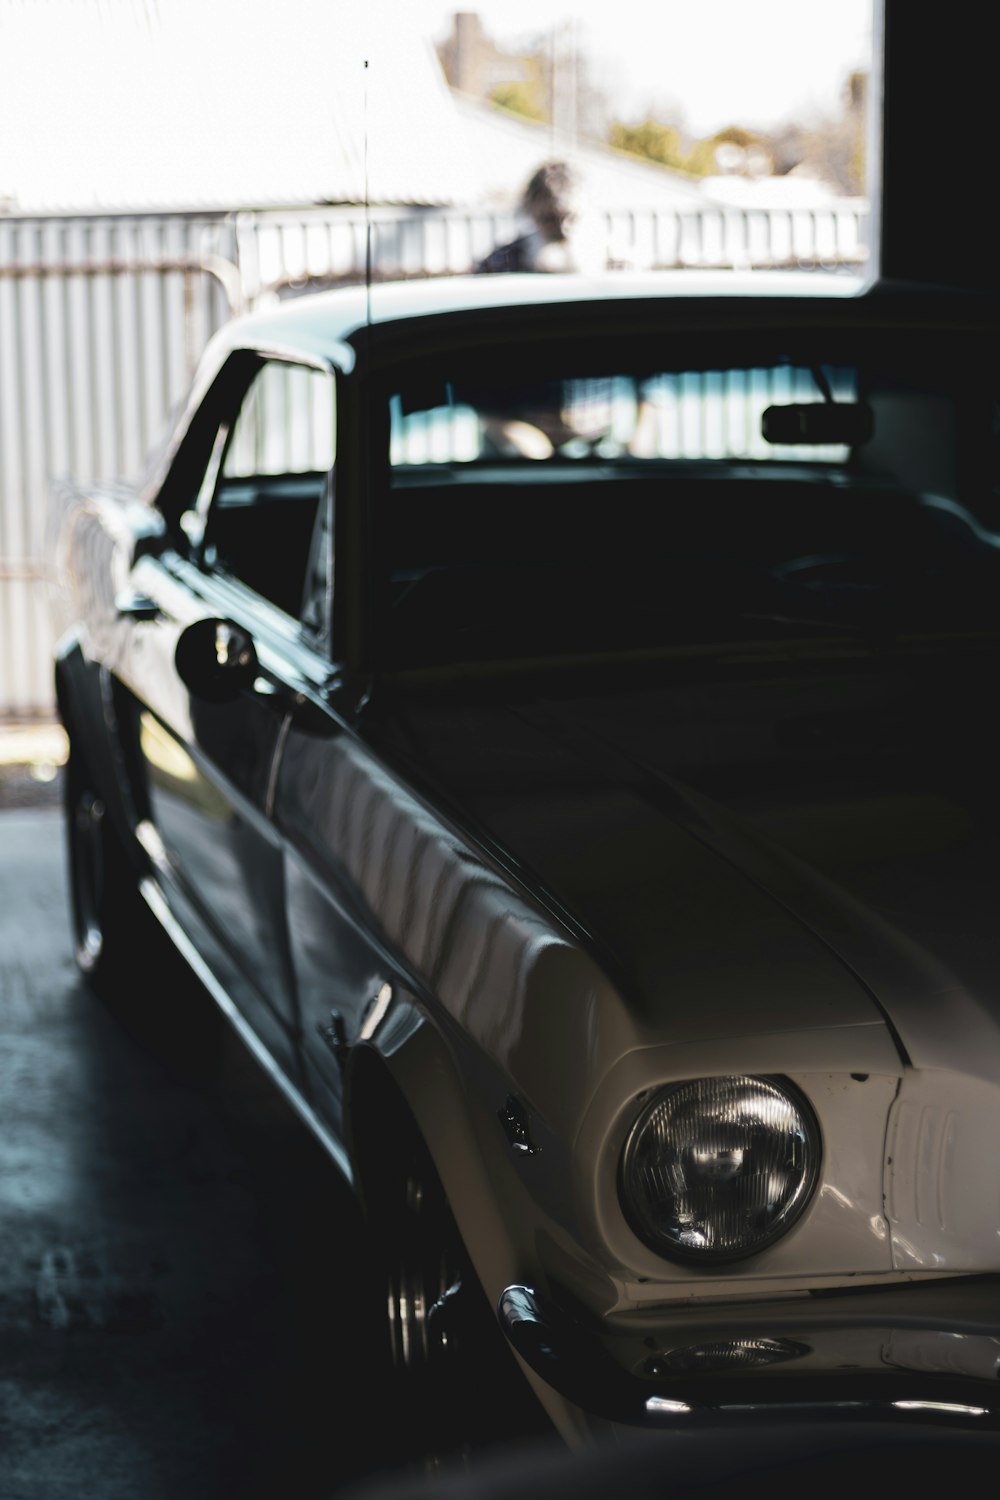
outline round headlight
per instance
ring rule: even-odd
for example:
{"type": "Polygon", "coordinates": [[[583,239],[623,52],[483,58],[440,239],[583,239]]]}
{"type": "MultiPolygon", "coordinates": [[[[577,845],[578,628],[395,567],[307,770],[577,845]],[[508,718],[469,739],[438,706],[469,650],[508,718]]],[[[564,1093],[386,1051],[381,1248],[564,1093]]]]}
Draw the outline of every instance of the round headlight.
{"type": "Polygon", "coordinates": [[[818,1126],[805,1100],[785,1081],[767,1078],[735,1076],[690,1080],[659,1091],[644,1108],[627,1139],[621,1162],[619,1189],[623,1210],[633,1230],[650,1248],[673,1258],[708,1264],[737,1259],[756,1253],[787,1231],[805,1207],[816,1181],[820,1154],[818,1126]]]}

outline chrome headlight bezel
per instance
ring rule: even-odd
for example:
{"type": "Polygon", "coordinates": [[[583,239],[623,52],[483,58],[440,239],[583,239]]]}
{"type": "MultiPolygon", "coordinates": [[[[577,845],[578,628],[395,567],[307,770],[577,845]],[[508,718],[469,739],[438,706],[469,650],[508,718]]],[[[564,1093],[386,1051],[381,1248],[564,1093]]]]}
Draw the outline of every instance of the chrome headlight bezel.
{"type": "Polygon", "coordinates": [[[661,1257],[688,1266],[709,1270],[753,1258],[783,1238],[801,1218],[814,1195],[819,1178],[822,1155],[822,1138],[816,1114],[802,1092],[784,1076],[754,1074],[726,1074],[680,1080],[656,1089],[645,1099],[627,1135],[619,1158],[617,1182],[619,1203],[626,1222],[640,1241],[661,1257]],[[633,1185],[637,1156],[654,1116],[672,1099],[683,1102],[683,1096],[699,1088],[722,1091],[726,1088],[765,1090],[785,1101],[797,1124],[785,1134],[797,1141],[802,1160],[794,1166],[795,1182],[772,1214],[767,1227],[748,1232],[745,1243],[721,1248],[683,1243],[656,1224],[643,1207],[633,1185]]]}

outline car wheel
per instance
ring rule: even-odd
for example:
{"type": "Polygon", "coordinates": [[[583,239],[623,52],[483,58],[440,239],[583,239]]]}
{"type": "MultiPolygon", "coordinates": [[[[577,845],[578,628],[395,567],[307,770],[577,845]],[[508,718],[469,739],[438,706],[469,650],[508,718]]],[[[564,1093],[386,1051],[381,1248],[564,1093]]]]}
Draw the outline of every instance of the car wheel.
{"type": "MultiPolygon", "coordinates": [[[[422,1417],[453,1415],[453,1402],[457,1385],[456,1375],[464,1342],[461,1324],[465,1269],[456,1231],[428,1164],[414,1151],[402,1175],[396,1214],[396,1227],[390,1243],[386,1280],[386,1310],[391,1361],[401,1383],[411,1388],[411,1397],[418,1397],[422,1417]]],[[[458,1423],[447,1422],[457,1446],[463,1439],[458,1423]]]]}
{"type": "Polygon", "coordinates": [[[419,1141],[412,1144],[396,1181],[395,1206],[381,1230],[386,1258],[385,1301],[389,1347],[401,1412],[408,1413],[406,1443],[425,1472],[469,1461],[477,1450],[506,1439],[551,1432],[508,1347],[470,1263],[430,1156],[419,1141]]]}
{"type": "Polygon", "coordinates": [[[65,776],[65,809],[74,954],[78,967],[95,989],[109,995],[117,990],[127,976],[130,965],[137,958],[152,923],[137,888],[135,877],[113,828],[106,807],[83,756],[71,741],[65,776]]]}

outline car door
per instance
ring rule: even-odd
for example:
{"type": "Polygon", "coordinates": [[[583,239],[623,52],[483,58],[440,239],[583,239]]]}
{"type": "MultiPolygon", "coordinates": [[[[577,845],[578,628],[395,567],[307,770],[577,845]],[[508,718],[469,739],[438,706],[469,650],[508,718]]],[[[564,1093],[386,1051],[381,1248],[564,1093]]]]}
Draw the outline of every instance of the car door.
{"type": "Polygon", "coordinates": [[[302,1029],[302,1048],[306,1086],[315,1112],[338,1134],[342,1133],[343,1069],[348,1048],[372,1035],[386,1020],[394,1000],[402,996],[407,980],[377,931],[359,879],[360,868],[377,866],[386,829],[385,809],[377,805],[387,792],[387,777],[363,744],[334,713],[320,726],[292,722],[284,744],[277,786],[275,817],[287,844],[286,887],[289,937],[302,1029]]]}
{"type": "MultiPolygon", "coordinates": [[[[316,639],[316,656],[303,674],[303,690],[286,723],[274,784],[274,823],[285,845],[285,892],[289,945],[303,1056],[304,1089],[315,1112],[336,1138],[342,1131],[343,1064],[348,1049],[382,1024],[405,981],[376,931],[357,879],[358,845],[378,839],[382,829],[367,827],[367,778],[379,770],[350,726],[364,693],[338,665],[339,651],[330,585],[319,604],[319,587],[334,580],[334,508],[327,508],[313,559],[313,618],[327,621],[325,644],[316,639]]],[[[357,582],[342,563],[339,583],[357,582]]]]}
{"type": "Polygon", "coordinates": [[[240,355],[235,378],[219,381],[219,404],[201,438],[204,468],[174,529],[179,544],[138,562],[130,579],[134,599],[129,681],[136,700],[139,751],[147,814],[138,828],[170,907],[212,972],[283,1072],[301,1083],[300,1029],[285,918],[283,854],[271,820],[275,760],[303,673],[321,659],[313,645],[319,624],[302,612],[313,539],[324,507],[331,505],[336,391],[331,372],[279,359],[240,355]]]}

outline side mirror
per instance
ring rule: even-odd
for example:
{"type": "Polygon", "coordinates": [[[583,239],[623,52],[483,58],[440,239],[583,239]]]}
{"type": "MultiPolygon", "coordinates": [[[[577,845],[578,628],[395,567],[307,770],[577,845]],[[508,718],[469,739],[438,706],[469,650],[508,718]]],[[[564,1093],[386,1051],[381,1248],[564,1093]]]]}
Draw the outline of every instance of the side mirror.
{"type": "Polygon", "coordinates": [[[259,664],[252,638],[239,626],[228,620],[209,618],[196,621],[185,629],[178,639],[175,651],[175,664],[178,675],[193,697],[212,703],[221,704],[235,701],[241,693],[251,688],[259,673],[259,664]]]}

